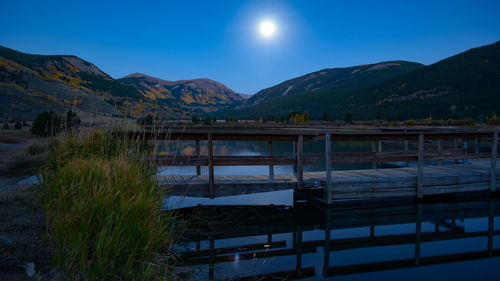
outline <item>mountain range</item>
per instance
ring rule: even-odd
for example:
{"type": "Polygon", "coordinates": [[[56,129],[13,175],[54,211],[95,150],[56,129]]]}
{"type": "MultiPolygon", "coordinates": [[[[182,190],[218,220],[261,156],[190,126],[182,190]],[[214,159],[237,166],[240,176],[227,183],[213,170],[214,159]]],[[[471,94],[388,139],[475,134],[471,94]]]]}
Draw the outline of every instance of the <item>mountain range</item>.
{"type": "Polygon", "coordinates": [[[114,79],[91,63],[77,57],[68,55],[36,55],[23,53],[4,47],[0,47],[0,118],[14,117],[18,119],[33,119],[38,114],[46,110],[51,110],[61,114],[69,110],[73,110],[80,114],[121,115],[137,117],[151,114],[162,117],[175,118],[188,118],[193,114],[202,115],[242,101],[244,98],[222,84],[209,79],[200,79],[176,81],[172,82],[137,73],[129,75],[120,79],[114,79]]]}
{"type": "Polygon", "coordinates": [[[340,119],[348,112],[356,119],[372,119],[381,117],[385,119],[440,118],[471,116],[478,118],[500,112],[500,41],[490,45],[475,48],[427,66],[415,62],[391,61],[349,67],[324,69],[285,81],[275,86],[262,90],[251,96],[238,94],[221,83],[205,78],[189,80],[169,81],[139,73],[131,74],[119,79],[114,79],[93,64],[75,56],[67,55],[36,55],[23,53],[0,46],[0,118],[32,119],[41,111],[52,110],[61,114],[70,109],[80,114],[116,115],[138,117],[148,114],[166,118],[189,118],[193,115],[203,116],[208,115],[223,118],[254,119],[271,115],[278,117],[292,111],[308,111],[313,118],[325,114],[340,119]]]}
{"type": "Polygon", "coordinates": [[[242,119],[252,119],[268,116],[271,111],[274,118],[285,115],[290,111],[308,111],[312,117],[319,117],[325,113],[337,119],[343,119],[348,112],[356,119],[362,120],[379,118],[404,120],[412,118],[444,118],[471,117],[480,118],[500,112],[500,41],[490,45],[475,48],[427,66],[411,62],[395,61],[344,68],[326,69],[286,81],[280,84],[260,91],[248,100],[218,113],[218,117],[230,117],[242,119]]]}

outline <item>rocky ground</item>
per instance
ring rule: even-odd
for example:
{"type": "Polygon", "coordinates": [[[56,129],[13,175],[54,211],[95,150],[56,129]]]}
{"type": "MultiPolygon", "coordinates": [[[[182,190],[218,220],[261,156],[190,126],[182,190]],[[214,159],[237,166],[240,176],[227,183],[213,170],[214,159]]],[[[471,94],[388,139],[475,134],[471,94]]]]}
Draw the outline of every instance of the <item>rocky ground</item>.
{"type": "Polygon", "coordinates": [[[20,178],[4,178],[0,180],[0,280],[62,280],[58,273],[53,269],[51,262],[51,254],[52,248],[46,237],[46,226],[43,212],[38,197],[37,186],[28,184],[17,184],[20,178]]]}
{"type": "Polygon", "coordinates": [[[38,186],[33,184],[37,179],[29,177],[37,172],[46,157],[48,141],[29,134],[29,127],[18,130],[10,129],[11,130],[0,129],[0,280],[61,280],[60,276],[53,268],[51,261],[51,254],[52,248],[46,237],[46,227],[44,215],[38,195],[38,186]]]}

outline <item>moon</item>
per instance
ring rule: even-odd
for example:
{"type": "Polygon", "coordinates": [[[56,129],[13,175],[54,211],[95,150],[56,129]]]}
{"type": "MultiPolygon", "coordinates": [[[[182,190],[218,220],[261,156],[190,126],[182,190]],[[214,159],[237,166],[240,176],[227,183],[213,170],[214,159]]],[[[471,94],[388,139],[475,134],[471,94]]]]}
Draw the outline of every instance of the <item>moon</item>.
{"type": "Polygon", "coordinates": [[[259,25],[259,31],[261,36],[265,38],[270,38],[274,36],[276,32],[276,26],[274,22],[269,20],[265,20],[267,21],[262,21],[259,25]]]}

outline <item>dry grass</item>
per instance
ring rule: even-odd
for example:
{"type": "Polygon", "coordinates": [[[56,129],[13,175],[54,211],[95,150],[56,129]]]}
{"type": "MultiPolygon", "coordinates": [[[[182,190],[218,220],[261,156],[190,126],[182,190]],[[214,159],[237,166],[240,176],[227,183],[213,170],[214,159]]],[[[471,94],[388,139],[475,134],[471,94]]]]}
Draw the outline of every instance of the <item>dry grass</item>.
{"type": "Polygon", "coordinates": [[[56,245],[55,258],[56,263],[77,280],[159,280],[172,279],[168,264],[168,251],[164,248],[170,245],[175,233],[172,229],[174,220],[171,214],[161,212],[163,193],[158,190],[153,177],[157,167],[137,160],[145,147],[141,143],[118,139],[109,132],[98,131],[83,135],[75,136],[67,135],[57,137],[51,145],[48,162],[43,171],[44,189],[42,198],[49,222],[50,236],[56,245]]]}
{"type": "Polygon", "coordinates": [[[0,151],[4,156],[0,158],[0,175],[7,177],[13,177],[27,175],[32,175],[38,172],[39,168],[43,165],[46,159],[48,150],[48,141],[44,139],[32,139],[19,144],[16,144],[7,148],[0,149],[0,151]]]}

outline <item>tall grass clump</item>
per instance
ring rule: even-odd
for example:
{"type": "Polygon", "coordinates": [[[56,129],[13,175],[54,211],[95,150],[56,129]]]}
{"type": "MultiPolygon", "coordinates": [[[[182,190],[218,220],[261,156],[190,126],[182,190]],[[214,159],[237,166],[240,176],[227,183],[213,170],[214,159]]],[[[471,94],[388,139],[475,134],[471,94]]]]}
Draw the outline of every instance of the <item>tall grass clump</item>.
{"type": "Polygon", "coordinates": [[[172,235],[170,230],[172,217],[161,212],[162,194],[156,187],[153,175],[156,169],[138,158],[143,146],[135,142],[120,140],[109,132],[92,132],[86,136],[74,136],[68,135],[56,138],[50,146],[48,162],[42,172],[44,187],[41,197],[46,210],[49,227],[49,234],[55,244],[54,259],[56,264],[76,280],[152,280],[167,279],[165,260],[159,256],[163,247],[171,243],[172,235]]]}

